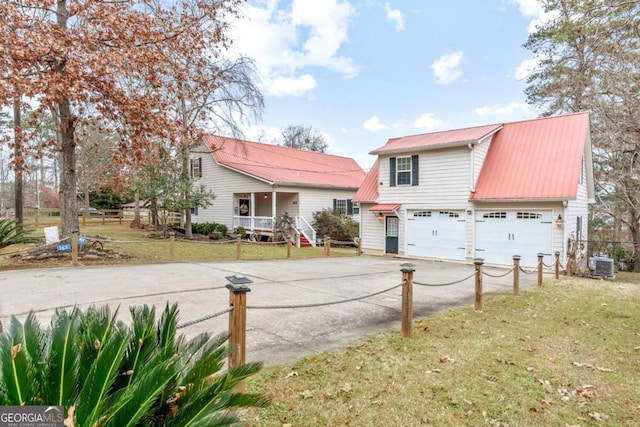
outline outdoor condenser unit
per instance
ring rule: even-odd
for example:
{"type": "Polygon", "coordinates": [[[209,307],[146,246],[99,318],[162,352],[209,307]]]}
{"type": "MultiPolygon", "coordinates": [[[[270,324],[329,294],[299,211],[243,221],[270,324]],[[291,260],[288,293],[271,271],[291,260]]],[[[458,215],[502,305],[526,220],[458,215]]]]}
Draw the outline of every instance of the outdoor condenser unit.
{"type": "Polygon", "coordinates": [[[594,276],[600,277],[613,278],[615,277],[614,270],[614,260],[610,258],[606,257],[591,257],[589,260],[589,269],[593,272],[594,276]]]}

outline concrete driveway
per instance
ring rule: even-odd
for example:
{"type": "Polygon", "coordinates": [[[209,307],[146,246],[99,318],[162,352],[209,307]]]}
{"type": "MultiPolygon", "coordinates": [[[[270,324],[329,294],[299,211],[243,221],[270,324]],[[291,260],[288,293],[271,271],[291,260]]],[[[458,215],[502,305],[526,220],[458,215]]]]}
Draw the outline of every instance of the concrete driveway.
{"type": "MultiPolygon", "coordinates": [[[[55,308],[109,304],[113,308],[120,307],[121,319],[130,320],[128,309],[131,305],[156,304],[160,313],[167,302],[178,302],[181,314],[179,322],[184,323],[219,312],[228,307],[229,297],[226,276],[244,275],[253,281],[246,299],[249,306],[298,305],[333,302],[371,294],[401,284],[401,264],[408,262],[415,264],[414,282],[437,284],[453,282],[468,276],[475,270],[473,265],[382,257],[362,256],[356,257],[292,260],[250,261],[121,266],[81,267],[12,271],[1,273],[0,317],[6,326],[12,314],[23,320],[32,308],[43,324],[47,324],[55,308]]],[[[301,357],[358,343],[370,336],[399,327],[401,310],[401,287],[362,300],[311,308],[264,309],[250,308],[247,313],[247,361],[260,360],[269,365],[288,363],[301,357]]],[[[471,278],[453,285],[436,287],[414,286],[414,317],[423,317],[445,308],[473,303],[475,281],[471,278]]],[[[188,337],[206,331],[216,334],[227,330],[229,315],[225,314],[181,329],[188,337]]],[[[512,273],[500,278],[484,276],[484,294],[512,292],[512,273]]],[[[536,275],[520,274],[520,287],[535,284],[536,275]]],[[[507,270],[485,266],[485,272],[498,276],[507,270]]]]}

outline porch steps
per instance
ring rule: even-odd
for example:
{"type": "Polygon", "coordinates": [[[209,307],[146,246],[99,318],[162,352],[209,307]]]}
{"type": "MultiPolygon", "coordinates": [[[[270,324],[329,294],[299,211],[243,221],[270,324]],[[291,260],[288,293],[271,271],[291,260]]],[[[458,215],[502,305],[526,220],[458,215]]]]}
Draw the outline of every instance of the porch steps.
{"type": "Polygon", "coordinates": [[[300,233],[300,247],[311,247],[313,246],[309,240],[303,235],[305,234],[300,233]]]}

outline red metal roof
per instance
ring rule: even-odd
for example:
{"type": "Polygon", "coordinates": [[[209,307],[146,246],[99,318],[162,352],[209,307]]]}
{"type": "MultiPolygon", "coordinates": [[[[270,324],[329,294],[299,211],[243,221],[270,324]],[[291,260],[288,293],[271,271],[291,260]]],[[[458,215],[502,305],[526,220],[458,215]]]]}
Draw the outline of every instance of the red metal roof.
{"type": "Polygon", "coordinates": [[[589,113],[584,112],[510,123],[506,124],[493,138],[477,182],[475,192],[471,194],[470,200],[477,200],[565,199],[576,198],[586,140],[589,133],[589,113]]]}
{"type": "Polygon", "coordinates": [[[349,188],[359,188],[365,177],[365,173],[355,160],[350,158],[315,152],[305,151],[291,148],[212,135],[207,135],[204,139],[205,144],[212,151],[215,161],[222,165],[270,183],[292,185],[349,188]]]}
{"type": "Polygon", "coordinates": [[[356,193],[353,198],[353,202],[375,202],[378,197],[378,166],[379,162],[377,158],[373,165],[356,193]]]}
{"type": "Polygon", "coordinates": [[[369,210],[369,211],[374,212],[392,212],[399,208],[402,205],[398,203],[389,203],[385,204],[376,204],[372,206],[369,210]]]}
{"type": "Polygon", "coordinates": [[[455,130],[444,131],[431,133],[421,134],[389,139],[385,145],[377,149],[373,150],[370,154],[389,154],[398,152],[415,151],[416,148],[425,149],[445,148],[450,146],[465,145],[469,143],[476,143],[491,134],[501,129],[502,124],[494,124],[455,130]]]}

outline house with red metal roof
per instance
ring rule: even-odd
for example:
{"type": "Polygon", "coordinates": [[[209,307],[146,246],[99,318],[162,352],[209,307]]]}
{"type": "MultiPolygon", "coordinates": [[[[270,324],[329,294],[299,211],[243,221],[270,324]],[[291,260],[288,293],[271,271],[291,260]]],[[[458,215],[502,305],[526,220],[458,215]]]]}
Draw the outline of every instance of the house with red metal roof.
{"type": "Polygon", "coordinates": [[[343,210],[348,215],[359,214],[357,205],[352,204],[353,196],[365,178],[365,173],[355,160],[345,157],[213,135],[207,135],[200,146],[193,149],[190,155],[191,175],[197,184],[202,184],[216,195],[211,207],[194,210],[192,219],[193,223],[214,222],[225,224],[230,230],[241,225],[249,233],[268,237],[272,232],[275,218],[286,213],[294,219],[302,241],[315,245],[316,240],[315,231],[311,225],[313,213],[328,208],[343,210]]]}
{"type": "Polygon", "coordinates": [[[521,255],[521,265],[536,266],[539,252],[544,254],[543,262],[550,265],[559,251],[562,263],[566,259],[568,242],[577,242],[577,248],[585,249],[587,237],[588,204],[595,202],[591,144],[588,112],[582,112],[508,123],[504,123],[394,138],[370,153],[379,156],[353,199],[360,204],[360,220],[362,247],[365,252],[470,262],[481,257],[487,264],[512,264],[514,255],[521,255]]]}

